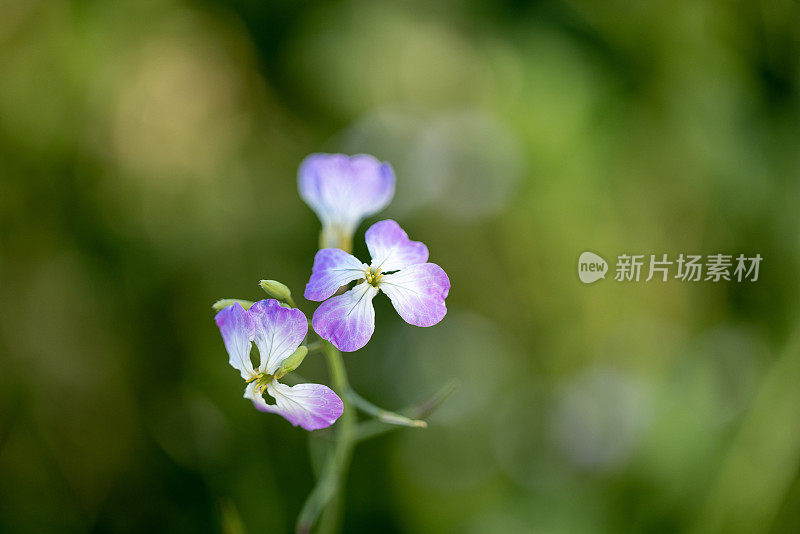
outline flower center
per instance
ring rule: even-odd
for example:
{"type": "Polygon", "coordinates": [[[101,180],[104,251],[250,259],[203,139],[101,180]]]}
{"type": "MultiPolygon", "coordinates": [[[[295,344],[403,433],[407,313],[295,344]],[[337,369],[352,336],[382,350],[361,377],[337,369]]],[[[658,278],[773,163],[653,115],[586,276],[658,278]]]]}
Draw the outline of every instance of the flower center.
{"type": "Polygon", "coordinates": [[[378,288],[378,284],[383,275],[381,272],[380,268],[371,268],[367,270],[366,269],[365,274],[366,282],[374,287],[378,288]]]}
{"type": "Polygon", "coordinates": [[[246,382],[249,383],[255,381],[256,385],[255,389],[258,394],[263,394],[267,385],[275,378],[271,375],[266,373],[257,373],[246,382]]]}

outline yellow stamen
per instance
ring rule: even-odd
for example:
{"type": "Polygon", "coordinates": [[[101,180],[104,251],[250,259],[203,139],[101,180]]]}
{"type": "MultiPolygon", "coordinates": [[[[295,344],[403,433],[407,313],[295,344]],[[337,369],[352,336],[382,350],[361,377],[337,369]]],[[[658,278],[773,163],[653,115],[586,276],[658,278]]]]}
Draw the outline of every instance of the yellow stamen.
{"type": "Polygon", "coordinates": [[[373,271],[372,269],[366,271],[366,282],[376,288],[380,280],[383,276],[379,268],[378,268],[373,271]]]}
{"type": "Polygon", "coordinates": [[[255,389],[258,394],[263,394],[267,386],[274,378],[272,375],[265,373],[258,373],[246,381],[248,383],[256,381],[255,389]]]}

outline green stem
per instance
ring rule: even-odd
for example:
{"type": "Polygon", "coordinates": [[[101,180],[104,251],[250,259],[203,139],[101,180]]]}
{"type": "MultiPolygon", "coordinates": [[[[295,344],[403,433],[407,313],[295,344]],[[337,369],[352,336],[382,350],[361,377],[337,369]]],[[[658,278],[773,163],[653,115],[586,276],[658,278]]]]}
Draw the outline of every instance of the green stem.
{"type": "Polygon", "coordinates": [[[309,353],[318,352],[323,351],[325,347],[324,346],[324,341],[313,341],[315,342],[307,343],[306,347],[307,347],[309,353]]]}
{"type": "Polygon", "coordinates": [[[296,530],[298,534],[308,534],[322,512],[325,511],[319,526],[319,534],[335,532],[339,519],[339,508],[342,502],[340,495],[355,445],[355,428],[356,420],[354,408],[348,397],[349,385],[345,367],[340,351],[326,342],[324,348],[333,388],[342,398],[344,405],[343,413],[336,425],[336,442],[325,463],[319,480],[304,504],[297,521],[296,530]]]}
{"type": "Polygon", "coordinates": [[[745,534],[775,531],[775,519],[793,495],[795,474],[800,466],[800,427],[796,424],[800,417],[800,389],[796,386],[800,380],[800,326],[798,326],[787,343],[782,355],[772,363],[762,379],[748,412],[737,431],[737,435],[723,459],[715,481],[711,484],[703,505],[696,515],[696,524],[687,531],[695,533],[719,532],[745,534]]]}
{"type": "Polygon", "coordinates": [[[428,427],[425,421],[410,418],[400,414],[378,407],[357,394],[354,390],[350,389],[347,393],[348,399],[352,402],[355,407],[364,412],[375,417],[384,423],[402,426],[422,428],[428,427]]]}
{"type": "MultiPolygon", "coordinates": [[[[455,392],[459,385],[458,380],[450,380],[432,396],[422,402],[399,411],[413,419],[421,419],[429,416],[451,395],[455,392]]],[[[397,428],[397,425],[392,425],[378,419],[374,419],[359,424],[356,428],[356,441],[360,442],[386,433],[397,428]]]]}

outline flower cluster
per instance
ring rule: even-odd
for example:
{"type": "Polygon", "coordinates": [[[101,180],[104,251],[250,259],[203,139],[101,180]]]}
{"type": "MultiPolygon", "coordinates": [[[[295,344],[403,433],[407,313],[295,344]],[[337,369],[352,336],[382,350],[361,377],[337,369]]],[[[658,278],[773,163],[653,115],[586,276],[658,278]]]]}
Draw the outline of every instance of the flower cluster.
{"type": "MultiPolygon", "coordinates": [[[[312,324],[315,334],[345,353],[365,347],[375,330],[375,315],[372,300],[381,291],[387,295],[398,313],[409,324],[426,327],[439,323],[447,313],[445,302],[451,283],[441,266],[428,262],[429,253],[425,244],[411,240],[396,221],[386,220],[375,223],[366,231],[365,240],[371,257],[370,264],[362,263],[350,253],[354,233],[361,221],[385,208],[394,194],[395,176],[390,165],[367,155],[314,154],[305,159],[299,169],[298,186],[301,197],[317,214],[322,224],[319,250],[314,259],[312,272],[304,294],[307,300],[322,302],[313,314],[312,324]]],[[[273,299],[256,302],[247,308],[238,302],[225,306],[216,317],[232,365],[247,383],[244,395],[261,411],[280,414],[296,426],[311,430],[328,427],[343,413],[343,402],[329,387],[319,384],[301,384],[290,387],[277,381],[301,363],[308,350],[302,343],[308,332],[308,322],[303,312],[294,307],[287,287],[275,292],[275,282],[263,288],[288,304],[273,299]],[[260,365],[255,369],[249,356],[253,342],[260,353],[260,365]],[[273,397],[275,405],[264,401],[264,392],[273,397]]]]}

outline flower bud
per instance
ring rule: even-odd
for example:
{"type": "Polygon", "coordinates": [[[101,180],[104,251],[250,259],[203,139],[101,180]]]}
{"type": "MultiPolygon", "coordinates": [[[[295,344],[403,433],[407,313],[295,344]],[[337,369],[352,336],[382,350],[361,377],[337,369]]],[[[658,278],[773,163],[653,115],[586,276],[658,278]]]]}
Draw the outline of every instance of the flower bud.
{"type": "Polygon", "coordinates": [[[276,379],[280,378],[285,375],[294,370],[300,365],[308,353],[308,348],[304,345],[300,345],[297,350],[284,360],[280,366],[276,371],[274,375],[276,379]]]}
{"type": "Polygon", "coordinates": [[[254,303],[251,301],[240,299],[221,299],[212,304],[212,309],[218,312],[228,307],[238,303],[242,306],[244,310],[248,310],[254,303]]]}
{"type": "Polygon", "coordinates": [[[259,284],[264,291],[277,300],[286,301],[291,301],[291,292],[287,286],[275,280],[261,280],[259,284]]]}

